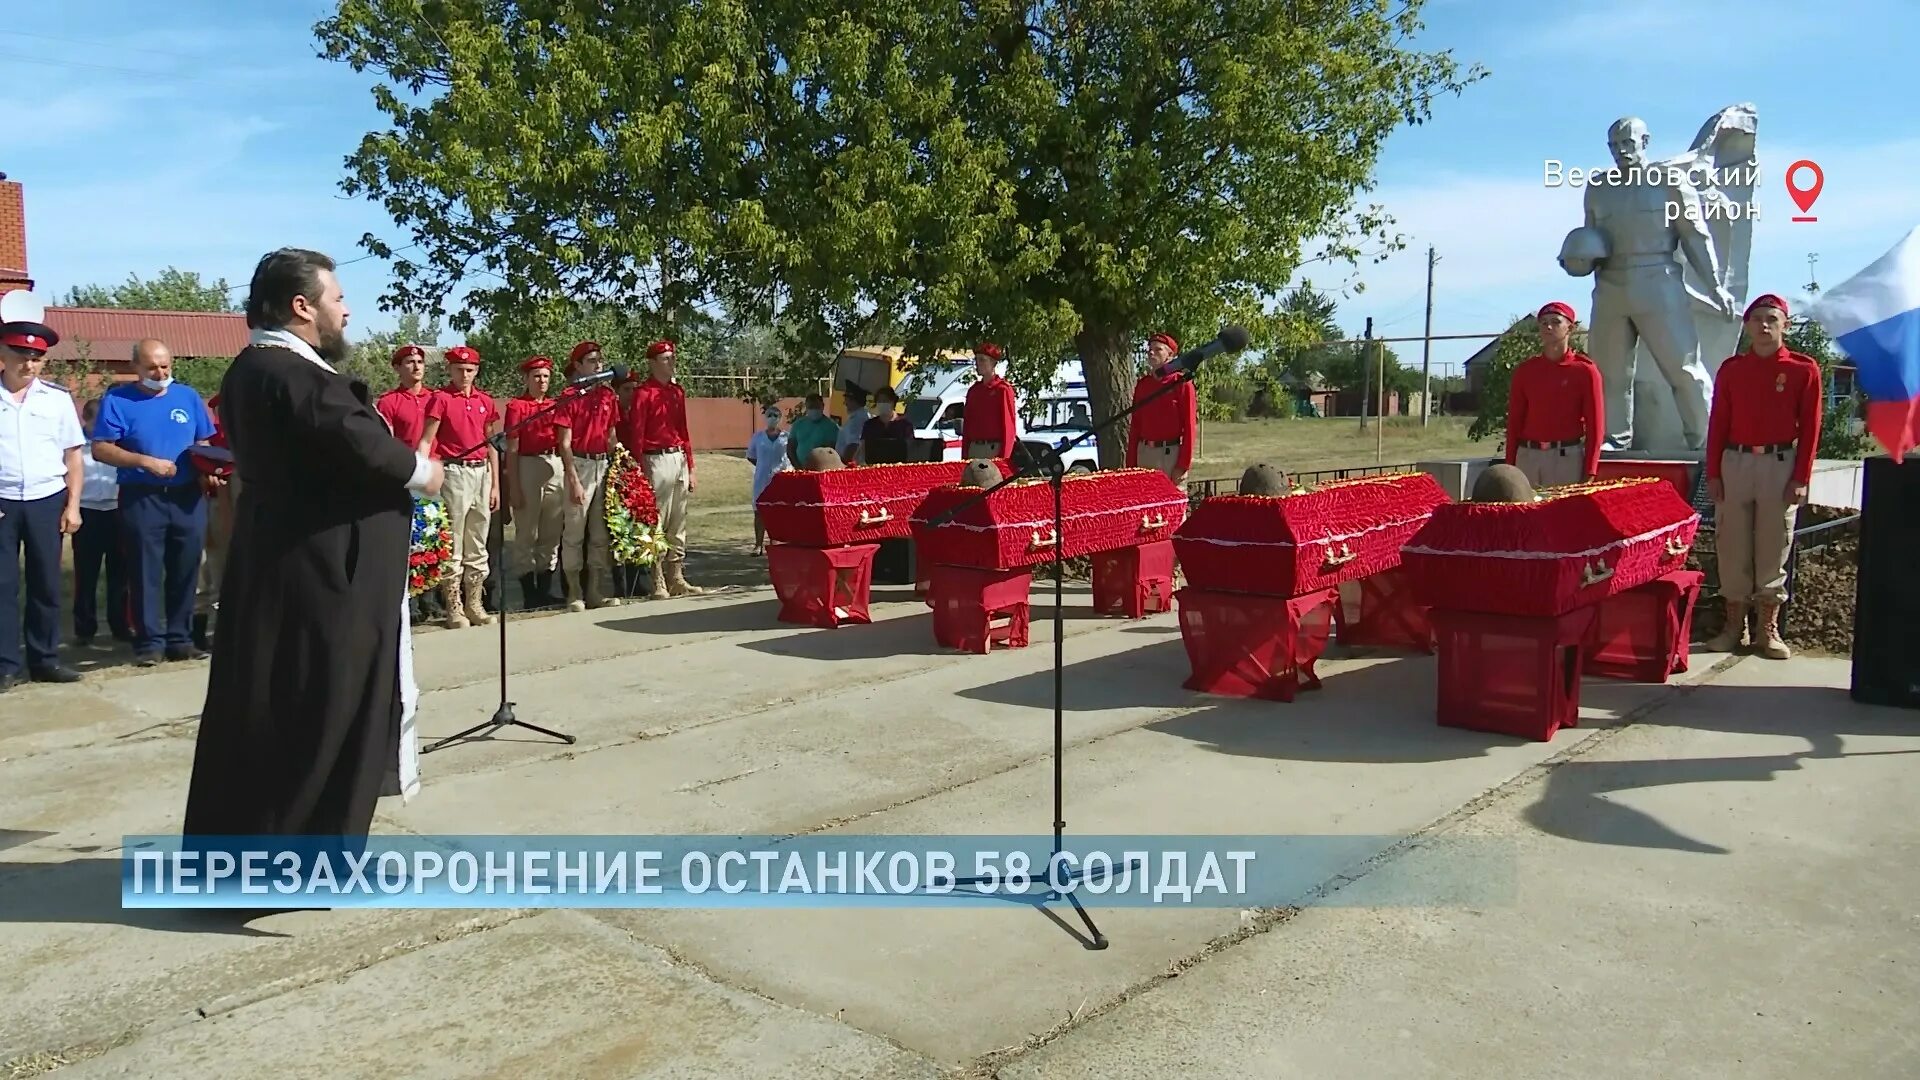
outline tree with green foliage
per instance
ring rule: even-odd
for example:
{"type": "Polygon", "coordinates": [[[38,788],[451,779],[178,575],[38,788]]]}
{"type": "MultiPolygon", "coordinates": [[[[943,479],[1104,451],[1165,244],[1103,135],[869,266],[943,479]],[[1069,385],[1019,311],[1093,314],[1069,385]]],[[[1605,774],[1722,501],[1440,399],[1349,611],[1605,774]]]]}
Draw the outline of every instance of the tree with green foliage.
{"type": "MultiPolygon", "coordinates": [[[[1867,434],[1855,428],[1858,411],[1855,397],[1851,395],[1834,400],[1834,368],[1841,358],[1823,327],[1811,318],[1791,318],[1785,341],[1788,349],[1816,360],[1821,369],[1824,405],[1817,457],[1832,459],[1856,459],[1865,457],[1869,449],[1867,434]]],[[[1741,350],[1748,348],[1743,330],[1741,350]]]]}
{"type": "Polygon", "coordinates": [[[111,287],[97,284],[71,287],[60,303],[69,307],[110,308],[163,311],[232,313],[243,310],[233,287],[223,278],[204,284],[199,274],[169,266],[149,281],[133,274],[121,285],[111,287]]]}
{"type": "MultiPolygon", "coordinates": [[[[869,343],[877,320],[899,319],[908,353],[926,355],[989,337],[1006,344],[1017,374],[1074,352],[1084,361],[1096,413],[1111,414],[1129,401],[1141,336],[1157,329],[1199,342],[1232,317],[1267,335],[1259,305],[1311,261],[1356,263],[1400,247],[1379,207],[1355,208],[1388,134],[1426,119],[1436,98],[1478,79],[1447,54],[1411,51],[1421,0],[1137,0],[1122,4],[995,0],[964,4],[881,4],[826,0],[628,0],[345,0],[316,29],[325,56],[383,76],[373,95],[393,127],[367,136],[350,160],[346,192],[379,200],[423,254],[396,259],[393,305],[432,313],[477,273],[501,283],[470,292],[454,326],[515,317],[554,298],[619,304],[672,334],[698,304],[717,298],[745,320],[781,328],[783,361],[820,376],[840,346],[869,343]]],[[[1125,438],[1102,439],[1103,457],[1117,463],[1125,438]]]]}
{"type": "MultiPolygon", "coordinates": [[[[1512,374],[1519,364],[1542,350],[1535,315],[1530,314],[1512,319],[1509,327],[1497,341],[1497,347],[1491,355],[1478,361],[1475,367],[1485,366],[1478,374],[1477,415],[1468,432],[1470,439],[1477,441],[1492,435],[1505,436],[1512,374]]],[[[1570,345],[1574,351],[1584,352],[1586,348],[1585,328],[1576,327],[1570,345]]]]}

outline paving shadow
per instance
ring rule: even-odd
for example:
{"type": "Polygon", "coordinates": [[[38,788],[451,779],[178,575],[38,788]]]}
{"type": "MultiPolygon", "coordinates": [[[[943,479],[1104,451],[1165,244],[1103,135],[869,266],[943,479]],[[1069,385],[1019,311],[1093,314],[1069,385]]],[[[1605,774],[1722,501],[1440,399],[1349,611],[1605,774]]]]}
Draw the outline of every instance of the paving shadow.
{"type": "Polygon", "coordinates": [[[259,937],[286,937],[290,935],[251,928],[246,923],[275,913],[269,910],[228,912],[126,908],[121,907],[122,861],[117,858],[82,858],[59,862],[0,862],[0,923],[68,923],[118,925],[163,932],[259,937]]]}
{"type": "MultiPolygon", "coordinates": [[[[1205,700],[1180,686],[1188,675],[1186,653],[1181,642],[1164,640],[1100,658],[1067,663],[1062,671],[1064,712],[1092,712],[1115,708],[1174,708],[1205,700]]],[[[1054,678],[1050,662],[1041,670],[998,682],[962,690],[958,696],[972,700],[1051,711],[1054,700],[1054,678]]],[[[1037,639],[1028,650],[1040,649],[1044,663],[1051,655],[1051,642],[1037,639]]]]}
{"type": "Polygon", "coordinates": [[[835,628],[811,628],[785,623],[774,624],[797,632],[791,634],[742,642],[741,647],[771,655],[823,661],[875,660],[898,656],[939,656],[956,652],[936,643],[930,614],[922,604],[918,612],[880,619],[868,624],[848,624],[835,628]]]}
{"type": "Polygon", "coordinates": [[[1615,761],[1575,760],[1561,763],[1549,774],[1538,799],[1524,812],[1527,821],[1545,833],[1578,842],[1726,855],[1729,849],[1694,838],[1649,814],[1607,798],[1610,793],[1691,783],[1767,782],[1812,760],[1834,760],[1891,753],[1920,755],[1920,749],[1847,751],[1846,737],[1890,736],[1912,738],[1920,734],[1920,713],[1851,702],[1845,690],[1830,687],[1758,686],[1705,683],[1682,690],[1689,698],[1677,710],[1656,714],[1655,722],[1691,730],[1789,737],[1804,740],[1809,746],[1802,751],[1752,756],[1615,761]]]}
{"type": "Polygon", "coordinates": [[[775,619],[779,606],[769,591],[763,600],[720,603],[699,603],[676,610],[647,612],[648,605],[640,605],[641,614],[610,620],[600,624],[605,628],[623,632],[665,636],[739,633],[777,629],[782,625],[775,619]]]}

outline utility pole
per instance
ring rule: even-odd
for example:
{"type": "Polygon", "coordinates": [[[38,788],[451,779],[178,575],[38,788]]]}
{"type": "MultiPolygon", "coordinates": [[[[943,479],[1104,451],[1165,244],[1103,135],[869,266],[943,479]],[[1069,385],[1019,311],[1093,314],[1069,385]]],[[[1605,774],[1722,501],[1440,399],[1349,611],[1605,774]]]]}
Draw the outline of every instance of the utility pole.
{"type": "Polygon", "coordinates": [[[1431,413],[1431,345],[1435,268],[1437,257],[1434,247],[1430,246],[1429,251],[1426,301],[1425,338],[1423,345],[1423,383],[1422,406],[1422,428],[1426,427],[1431,413]]]}
{"type": "Polygon", "coordinates": [[[1806,287],[1809,294],[1817,295],[1819,291],[1815,266],[1820,256],[1816,253],[1808,253],[1807,258],[1809,269],[1809,281],[1806,287]]]}
{"type": "Polygon", "coordinates": [[[1360,399],[1360,431],[1366,431],[1368,424],[1368,415],[1372,370],[1369,360],[1369,349],[1373,336],[1373,319],[1368,317],[1365,324],[1364,339],[1359,348],[1359,366],[1364,379],[1360,399]]]}
{"type": "Polygon", "coordinates": [[[1377,381],[1380,400],[1377,412],[1376,433],[1376,465],[1383,461],[1383,446],[1386,409],[1387,405],[1387,389],[1385,385],[1385,342],[1379,342],[1375,345],[1378,368],[1377,381]]]}

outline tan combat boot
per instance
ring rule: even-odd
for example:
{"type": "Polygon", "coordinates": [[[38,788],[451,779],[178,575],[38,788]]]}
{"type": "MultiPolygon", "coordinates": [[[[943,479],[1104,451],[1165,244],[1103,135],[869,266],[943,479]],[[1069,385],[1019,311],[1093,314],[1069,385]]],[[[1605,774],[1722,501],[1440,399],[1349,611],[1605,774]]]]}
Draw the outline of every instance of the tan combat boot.
{"type": "Polygon", "coordinates": [[[585,596],[586,607],[596,609],[621,605],[621,597],[606,595],[603,583],[611,580],[613,576],[609,570],[589,570],[583,576],[586,591],[585,596]]]}
{"type": "Polygon", "coordinates": [[[1779,602],[1769,602],[1759,605],[1760,628],[1758,647],[1759,654],[1769,659],[1784,660],[1791,657],[1792,652],[1779,635],[1779,602]]]}
{"type": "Polygon", "coordinates": [[[1745,645],[1746,637],[1748,605],[1744,602],[1728,601],[1725,604],[1725,624],[1721,632],[1702,644],[1709,651],[1733,653],[1745,645]]]}
{"type": "Polygon", "coordinates": [[[667,566],[667,584],[670,595],[674,597],[704,595],[708,590],[688,583],[683,576],[684,559],[672,559],[667,566]]]}
{"type": "Polygon", "coordinates": [[[443,606],[446,612],[443,625],[446,629],[455,630],[467,628],[470,624],[463,611],[458,580],[452,577],[445,577],[440,583],[439,589],[443,606]]]}
{"type": "Polygon", "coordinates": [[[467,619],[473,626],[485,626],[491,624],[493,618],[485,609],[484,602],[485,575],[468,576],[465,581],[465,611],[467,619]]]}
{"type": "Polygon", "coordinates": [[[652,588],[649,599],[656,600],[664,600],[669,598],[670,594],[667,583],[666,570],[666,562],[664,558],[656,558],[652,568],[652,588]]]}
{"type": "Polygon", "coordinates": [[[582,574],[578,571],[565,571],[564,575],[565,587],[568,598],[567,609],[571,612],[580,612],[587,609],[582,590],[581,580],[582,574]]]}

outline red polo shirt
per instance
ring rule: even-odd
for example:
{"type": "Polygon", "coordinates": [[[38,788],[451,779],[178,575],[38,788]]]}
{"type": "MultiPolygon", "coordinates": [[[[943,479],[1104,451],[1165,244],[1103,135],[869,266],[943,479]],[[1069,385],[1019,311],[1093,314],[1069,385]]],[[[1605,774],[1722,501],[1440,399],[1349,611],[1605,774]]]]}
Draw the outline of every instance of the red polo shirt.
{"type": "Polygon", "coordinates": [[[650,452],[679,448],[686,457],[689,480],[693,474],[693,456],[686,411],[684,388],[677,384],[663,384],[649,377],[633,393],[621,422],[619,435],[628,452],[639,458],[650,452]]]}
{"type": "Polygon", "coordinates": [[[500,414],[495,401],[485,392],[476,388],[467,394],[459,394],[448,388],[435,393],[427,406],[426,417],[440,421],[432,449],[433,456],[442,460],[460,460],[476,462],[485,460],[486,448],[470,449],[484,440],[493,421],[500,414]],[[467,451],[467,457],[455,458],[461,451],[467,451]]]}
{"type": "Polygon", "coordinates": [[[1760,446],[1795,443],[1792,479],[1797,486],[1808,485],[1820,435],[1822,402],[1822,379],[1817,361],[1784,348],[1774,355],[1763,357],[1749,353],[1727,358],[1716,374],[1708,431],[1706,463],[1708,479],[1720,478],[1722,453],[1731,446],[1760,446]]]}
{"type": "MultiPolygon", "coordinates": [[[[555,417],[566,408],[562,406],[518,428],[512,437],[517,445],[517,453],[524,456],[539,456],[555,453],[557,446],[557,434],[555,430],[555,417]]],[[[552,401],[521,396],[511,399],[506,406],[505,425],[510,429],[535,413],[550,406],[552,401]]]]}
{"type": "MultiPolygon", "coordinates": [[[[1127,467],[1138,467],[1138,445],[1147,442],[1179,441],[1177,469],[1190,470],[1197,428],[1197,391],[1191,380],[1185,380],[1183,385],[1151,402],[1132,414],[1126,458],[1127,467]]],[[[1180,379],[1180,371],[1163,369],[1143,376],[1136,385],[1133,400],[1136,404],[1144,402],[1164,386],[1180,379]]]]}
{"type": "Polygon", "coordinates": [[[619,397],[613,389],[603,384],[594,387],[584,394],[572,396],[566,405],[556,411],[554,422],[556,428],[569,428],[570,450],[577,454],[605,454],[611,451],[611,435],[620,424],[621,412],[619,397]]]}
{"type": "Polygon", "coordinates": [[[376,409],[387,422],[395,437],[410,449],[416,449],[424,432],[428,407],[438,392],[422,385],[416,393],[396,388],[380,396],[375,403],[376,409]]]}
{"type": "Polygon", "coordinates": [[[1595,475],[1603,439],[1600,416],[1602,381],[1598,370],[1585,355],[1570,351],[1557,359],[1541,354],[1529,358],[1516,367],[1510,381],[1505,462],[1514,465],[1521,444],[1583,441],[1583,475],[1595,475]]]}
{"type": "Polygon", "coordinates": [[[963,424],[965,442],[988,442],[999,445],[998,457],[1011,457],[1017,436],[1013,387],[1003,378],[995,375],[973,385],[967,392],[963,424]]]}

